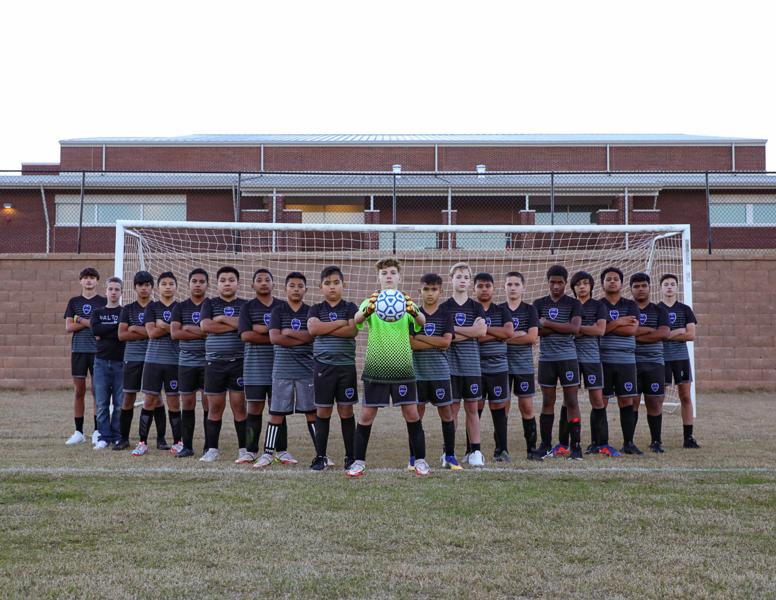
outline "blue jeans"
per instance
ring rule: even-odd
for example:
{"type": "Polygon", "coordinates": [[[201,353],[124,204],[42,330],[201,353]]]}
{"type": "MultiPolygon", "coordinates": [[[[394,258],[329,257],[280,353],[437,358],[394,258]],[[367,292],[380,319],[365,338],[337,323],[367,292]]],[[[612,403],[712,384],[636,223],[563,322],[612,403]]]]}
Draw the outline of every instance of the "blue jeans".
{"type": "Polygon", "coordinates": [[[100,439],[108,443],[120,440],[120,414],[123,398],[123,361],[114,361],[106,360],[95,357],[94,362],[94,371],[93,375],[97,422],[100,439]],[[113,413],[110,413],[111,399],[112,397],[113,413]]]}

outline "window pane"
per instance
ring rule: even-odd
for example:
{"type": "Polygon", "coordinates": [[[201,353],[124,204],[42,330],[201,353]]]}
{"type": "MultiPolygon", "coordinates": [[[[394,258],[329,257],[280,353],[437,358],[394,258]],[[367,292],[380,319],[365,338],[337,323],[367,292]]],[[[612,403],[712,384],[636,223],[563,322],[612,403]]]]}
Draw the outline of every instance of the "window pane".
{"type": "Polygon", "coordinates": [[[141,205],[137,204],[96,204],[97,212],[97,223],[102,224],[115,224],[116,220],[125,219],[123,220],[132,219],[138,220],[142,218],[142,214],[141,205]]]}
{"type": "Polygon", "coordinates": [[[176,221],[186,221],[186,204],[145,204],[143,207],[143,214],[142,219],[147,220],[176,221]]]}
{"type": "MultiPolygon", "coordinates": [[[[396,234],[396,249],[401,251],[435,249],[437,244],[437,235],[432,232],[420,232],[414,233],[402,232],[396,234]]],[[[393,247],[393,233],[389,232],[380,232],[379,245],[381,251],[392,251],[393,247]]]]}
{"type": "MultiPolygon", "coordinates": [[[[56,204],[56,225],[78,225],[79,219],[79,204],[56,204]]],[[[83,223],[91,225],[95,223],[95,205],[91,204],[84,204],[83,223]]]]}
{"type": "Polygon", "coordinates": [[[710,218],[711,224],[746,224],[746,204],[710,204],[710,218]]]}
{"type": "Polygon", "coordinates": [[[505,250],[507,236],[503,233],[458,233],[456,236],[457,247],[462,249],[475,250],[505,250]]]}
{"type": "Polygon", "coordinates": [[[753,212],[753,224],[776,224],[776,204],[752,204],[753,212]]]}

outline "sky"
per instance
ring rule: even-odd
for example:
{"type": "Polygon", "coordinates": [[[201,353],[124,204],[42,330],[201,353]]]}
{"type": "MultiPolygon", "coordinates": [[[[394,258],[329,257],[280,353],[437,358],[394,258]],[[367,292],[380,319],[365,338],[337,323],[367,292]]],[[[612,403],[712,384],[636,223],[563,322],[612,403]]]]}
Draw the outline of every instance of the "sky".
{"type": "Polygon", "coordinates": [[[3,8],[4,31],[0,39],[2,90],[0,94],[0,169],[19,169],[22,162],[58,162],[60,139],[103,136],[161,136],[226,133],[677,133],[769,139],[767,168],[776,171],[776,109],[773,64],[776,48],[773,21],[764,2],[626,1],[487,2],[429,1],[202,2],[198,1],[70,2],[12,2],[3,8]]]}

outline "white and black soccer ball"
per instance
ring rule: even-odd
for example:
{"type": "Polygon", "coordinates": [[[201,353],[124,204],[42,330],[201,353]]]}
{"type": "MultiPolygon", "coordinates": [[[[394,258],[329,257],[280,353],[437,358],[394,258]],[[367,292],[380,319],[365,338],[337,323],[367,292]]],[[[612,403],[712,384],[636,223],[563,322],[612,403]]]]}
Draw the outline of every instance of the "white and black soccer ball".
{"type": "Polygon", "coordinates": [[[394,322],[400,320],[404,315],[406,311],[406,303],[404,295],[401,291],[393,289],[387,289],[380,292],[377,299],[375,312],[380,319],[387,322],[394,322]]]}

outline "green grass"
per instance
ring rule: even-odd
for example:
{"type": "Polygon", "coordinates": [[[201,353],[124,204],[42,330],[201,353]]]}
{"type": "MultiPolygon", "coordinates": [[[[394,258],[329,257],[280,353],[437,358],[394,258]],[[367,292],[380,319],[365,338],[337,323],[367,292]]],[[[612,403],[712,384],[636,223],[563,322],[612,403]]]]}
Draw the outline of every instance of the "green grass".
{"type": "MultiPolygon", "coordinates": [[[[776,441],[770,418],[771,399],[764,395],[703,397],[697,430],[702,452],[679,449],[679,415],[666,415],[666,455],[615,460],[595,458],[579,463],[548,461],[539,465],[523,461],[515,411],[510,422],[514,463],[480,472],[449,473],[435,469],[430,478],[418,479],[399,468],[406,459],[406,431],[396,410],[381,413],[371,439],[368,476],[348,481],[339,469],[313,474],[302,464],[259,473],[233,465],[234,433],[224,423],[222,460],[212,465],[176,460],[155,450],[145,458],[62,445],[69,432],[67,393],[0,394],[0,532],[0,597],[51,598],[82,597],[176,598],[287,597],[509,598],[520,597],[618,598],[715,597],[774,598],[776,542],[776,466],[771,454],[761,452],[776,441]]],[[[312,457],[302,418],[290,420],[290,449],[306,461],[312,457]]],[[[441,444],[436,415],[425,417],[430,449],[441,444]]],[[[338,427],[332,426],[333,457],[341,456],[338,427]]],[[[486,449],[492,445],[486,413],[483,417],[486,449]]],[[[616,410],[611,410],[610,429],[617,440],[616,410]]]]}

